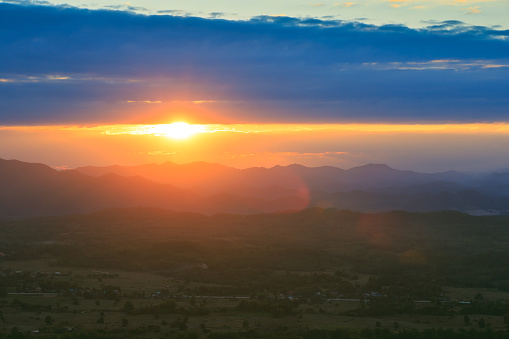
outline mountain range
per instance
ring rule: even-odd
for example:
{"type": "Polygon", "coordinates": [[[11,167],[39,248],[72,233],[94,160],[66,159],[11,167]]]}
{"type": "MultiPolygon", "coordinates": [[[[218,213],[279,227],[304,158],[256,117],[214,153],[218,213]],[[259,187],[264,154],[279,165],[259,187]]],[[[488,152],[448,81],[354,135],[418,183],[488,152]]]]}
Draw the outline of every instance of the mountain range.
{"type": "Polygon", "coordinates": [[[430,173],[397,170],[383,164],[370,164],[346,170],[334,167],[309,167],[298,165],[237,169],[221,165],[201,162],[181,165],[169,162],[136,166],[81,167],[72,170],[58,171],[46,165],[0,159],[0,218],[17,218],[91,212],[107,208],[126,207],[155,207],[173,210],[206,213],[242,213],[279,212],[302,209],[310,206],[331,207],[367,212],[378,212],[392,210],[420,211],[453,210],[472,213],[487,213],[504,214],[509,212],[509,172],[470,174],[453,171],[430,173]]]}

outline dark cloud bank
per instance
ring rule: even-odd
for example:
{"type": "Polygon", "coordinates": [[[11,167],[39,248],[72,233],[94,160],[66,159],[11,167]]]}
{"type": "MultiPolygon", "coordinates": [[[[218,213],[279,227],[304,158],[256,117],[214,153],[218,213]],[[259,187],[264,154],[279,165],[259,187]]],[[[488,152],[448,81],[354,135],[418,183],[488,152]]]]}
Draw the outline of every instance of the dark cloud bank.
{"type": "Polygon", "coordinates": [[[485,27],[469,26],[457,21],[435,22],[423,30],[396,25],[374,26],[361,23],[284,17],[257,17],[247,21],[233,21],[168,15],[148,16],[128,12],[0,3],[0,125],[52,123],[97,123],[130,120],[129,113],[122,109],[125,101],[163,100],[181,100],[184,92],[190,100],[213,100],[230,107],[230,120],[241,122],[438,122],[507,121],[509,117],[509,32],[485,27]]]}

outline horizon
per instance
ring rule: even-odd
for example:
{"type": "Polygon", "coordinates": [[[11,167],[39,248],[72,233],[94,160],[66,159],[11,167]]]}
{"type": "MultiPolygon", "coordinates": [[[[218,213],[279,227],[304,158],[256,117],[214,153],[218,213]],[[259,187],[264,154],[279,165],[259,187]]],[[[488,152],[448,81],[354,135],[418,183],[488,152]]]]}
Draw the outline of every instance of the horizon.
{"type": "Polygon", "coordinates": [[[450,169],[442,171],[428,172],[423,172],[410,169],[396,167],[386,163],[366,163],[346,168],[330,165],[322,165],[310,166],[299,163],[291,163],[283,165],[278,164],[271,166],[261,166],[239,167],[229,166],[219,163],[200,160],[196,161],[181,163],[168,160],[161,162],[142,163],[133,165],[121,165],[117,164],[103,165],[98,165],[90,164],[76,167],[56,166],[52,166],[46,163],[40,162],[33,162],[15,158],[0,158],[0,160],[9,161],[17,161],[29,164],[38,164],[47,166],[56,171],[68,171],[90,167],[97,168],[120,167],[139,167],[152,165],[161,166],[167,164],[171,164],[179,166],[184,166],[197,164],[218,165],[233,169],[242,170],[258,168],[266,169],[270,169],[282,167],[285,168],[295,166],[305,167],[310,169],[328,167],[348,171],[364,167],[384,166],[392,170],[401,171],[407,171],[424,174],[434,174],[452,172],[475,175],[475,174],[498,173],[509,173],[509,168],[499,168],[491,170],[475,172],[467,171],[459,171],[455,169],[450,169]]]}
{"type": "MultiPolygon", "coordinates": [[[[403,171],[413,171],[411,170],[394,168],[388,164],[380,163],[368,163],[361,165],[349,168],[342,168],[334,166],[327,165],[315,166],[308,166],[297,163],[293,163],[286,165],[275,165],[270,167],[258,166],[253,167],[239,168],[227,166],[217,163],[208,162],[204,161],[197,161],[185,163],[178,163],[170,161],[166,161],[159,163],[146,163],[137,165],[129,166],[119,165],[117,164],[101,166],[89,165],[81,166],[73,168],[63,168],[51,166],[47,164],[38,162],[36,163],[29,162],[18,159],[6,159],[0,158],[0,160],[9,161],[17,161],[29,164],[38,164],[45,165],[55,170],[60,171],[75,170],[80,168],[93,167],[107,168],[108,167],[133,167],[142,166],[155,165],[159,166],[167,164],[171,164],[179,166],[183,166],[196,164],[219,165],[224,166],[230,168],[241,170],[255,168],[259,168],[270,169],[278,167],[285,167],[300,166],[308,168],[313,168],[330,167],[347,171],[350,170],[362,167],[375,166],[382,166],[387,167],[394,170],[403,171]]],[[[453,171],[456,172],[458,171],[450,170],[445,172],[453,171]]]]}
{"type": "Polygon", "coordinates": [[[4,137],[6,146],[0,153],[1,158],[17,159],[28,162],[44,163],[54,168],[73,168],[85,166],[132,166],[153,163],[160,164],[168,161],[178,164],[201,162],[216,163],[235,168],[286,166],[295,163],[310,167],[330,166],[340,168],[352,168],[371,163],[387,164],[394,168],[426,173],[432,173],[453,170],[464,173],[497,171],[509,167],[509,150],[504,145],[509,144],[509,123],[483,124],[264,124],[198,125],[178,123],[176,124],[148,125],[46,126],[0,126],[0,138],[4,137]],[[486,150],[485,144],[500,145],[486,150]]]}
{"type": "Polygon", "coordinates": [[[323,166],[350,168],[369,163],[384,163],[392,167],[430,173],[451,170],[466,172],[486,172],[509,167],[509,32],[500,20],[509,6],[501,1],[462,1],[458,3],[368,0],[345,5],[328,3],[300,6],[286,0],[255,7],[216,0],[206,4],[218,9],[216,15],[199,11],[194,3],[151,1],[145,9],[141,4],[115,5],[106,0],[92,4],[10,0],[0,2],[0,47],[0,102],[0,157],[43,163],[60,168],[90,165],[101,166],[117,164],[127,166],[168,161],[183,163],[202,161],[238,168],[283,166],[294,163],[312,167],[323,166]],[[360,21],[360,15],[349,16],[360,11],[369,15],[379,13],[381,18],[360,21]],[[282,8],[289,11],[282,16],[277,13],[282,8]],[[226,13],[225,8],[230,8],[237,16],[226,13]],[[400,13],[413,20],[404,22],[400,13]]]}

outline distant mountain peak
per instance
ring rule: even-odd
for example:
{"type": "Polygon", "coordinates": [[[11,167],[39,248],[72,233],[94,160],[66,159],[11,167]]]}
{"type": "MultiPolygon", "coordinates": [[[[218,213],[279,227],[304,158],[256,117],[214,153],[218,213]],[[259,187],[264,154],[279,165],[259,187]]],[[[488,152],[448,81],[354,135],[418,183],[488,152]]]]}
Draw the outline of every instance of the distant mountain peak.
{"type": "Polygon", "coordinates": [[[292,164],[291,164],[285,167],[293,168],[297,168],[295,167],[299,168],[308,167],[300,164],[294,163],[292,164]]]}
{"type": "Polygon", "coordinates": [[[386,170],[395,171],[400,171],[393,168],[392,168],[386,164],[380,164],[370,163],[368,164],[351,168],[350,171],[369,170],[369,171],[373,170],[378,171],[388,171],[386,170]]]}
{"type": "Polygon", "coordinates": [[[14,171],[21,171],[34,170],[45,171],[46,173],[50,173],[57,172],[56,170],[45,164],[39,163],[31,163],[18,160],[14,159],[9,160],[0,158],[0,169],[14,171]]]}

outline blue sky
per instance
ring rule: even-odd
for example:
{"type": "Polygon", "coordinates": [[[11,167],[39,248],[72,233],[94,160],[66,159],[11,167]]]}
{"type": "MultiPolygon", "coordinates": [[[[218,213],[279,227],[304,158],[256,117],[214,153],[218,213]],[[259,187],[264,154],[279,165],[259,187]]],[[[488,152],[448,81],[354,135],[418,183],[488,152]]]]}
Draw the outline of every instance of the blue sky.
{"type": "Polygon", "coordinates": [[[246,20],[256,16],[265,15],[285,15],[290,17],[335,19],[364,22],[377,25],[390,24],[402,24],[412,27],[422,27],[428,25],[430,21],[458,20],[470,25],[493,26],[497,25],[507,29],[508,25],[507,17],[509,13],[508,5],[506,0],[350,0],[334,1],[280,0],[185,0],[139,0],[123,1],[101,0],[86,1],[82,0],[57,0],[41,1],[11,0],[4,2],[21,3],[31,3],[69,5],[84,8],[120,10],[127,10],[144,14],[168,14],[184,16],[195,16],[209,18],[221,18],[231,20],[246,20]]]}
{"type": "MultiPolygon", "coordinates": [[[[392,123],[489,122],[508,121],[509,113],[509,30],[502,27],[474,26],[458,20],[439,21],[429,17],[424,27],[410,28],[399,23],[379,25],[367,22],[317,17],[297,17],[255,16],[241,20],[194,17],[176,11],[169,15],[151,15],[119,10],[93,10],[69,6],[35,5],[30,1],[0,3],[0,125],[142,123],[166,122],[176,118],[203,123],[392,123]]],[[[486,6],[507,6],[507,2],[487,1],[486,6]]],[[[220,10],[230,2],[216,2],[220,10]]],[[[277,13],[277,7],[267,8],[267,13],[277,13]]],[[[387,17],[394,23],[398,16],[387,17]]],[[[134,4],[115,7],[123,9],[134,4]]],[[[153,3],[154,10],[162,10],[153,3]]]]}

